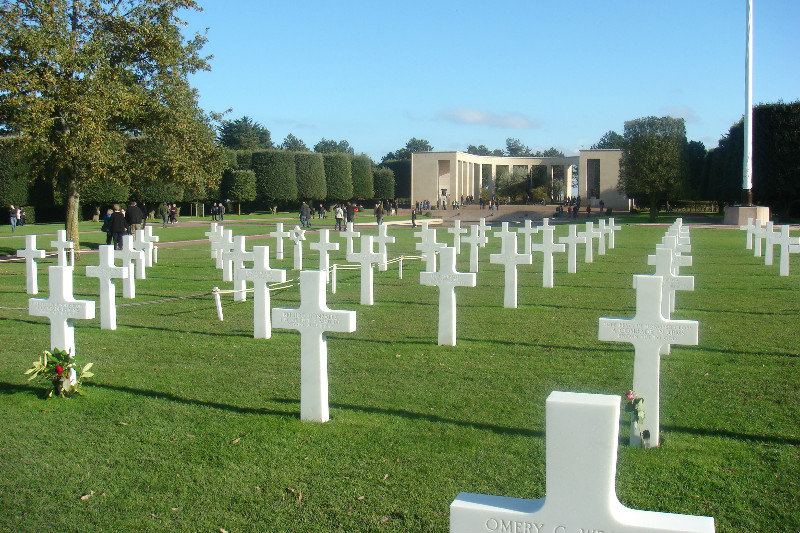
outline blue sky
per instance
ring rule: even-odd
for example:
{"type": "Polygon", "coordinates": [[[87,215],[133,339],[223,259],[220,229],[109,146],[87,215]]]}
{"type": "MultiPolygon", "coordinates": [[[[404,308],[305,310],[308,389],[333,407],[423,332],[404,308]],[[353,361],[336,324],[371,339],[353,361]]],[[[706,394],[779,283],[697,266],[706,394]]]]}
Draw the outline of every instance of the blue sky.
{"type": "MultiPolygon", "coordinates": [[[[465,150],[469,143],[503,149],[507,137],[515,137],[537,150],[555,146],[570,155],[593,144],[608,130],[622,131],[625,120],[652,115],[684,116],[688,137],[712,147],[744,113],[745,0],[592,1],[544,0],[480,2],[466,0],[417,2],[347,1],[200,0],[203,12],[187,14],[188,32],[209,30],[205,52],[213,55],[211,71],[195,74],[191,81],[200,93],[200,105],[208,111],[233,110],[225,118],[234,119],[247,115],[269,129],[276,144],[291,132],[311,147],[322,138],[345,140],[377,161],[413,137],[427,139],[436,150],[465,150]]],[[[755,103],[800,100],[800,0],[754,0],[754,99],[755,103]]]]}

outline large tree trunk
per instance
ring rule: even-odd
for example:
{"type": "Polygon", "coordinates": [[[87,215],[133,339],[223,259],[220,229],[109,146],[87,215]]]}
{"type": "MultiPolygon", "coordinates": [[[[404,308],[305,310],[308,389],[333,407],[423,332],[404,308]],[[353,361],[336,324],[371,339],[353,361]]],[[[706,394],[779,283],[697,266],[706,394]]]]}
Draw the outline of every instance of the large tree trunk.
{"type": "MultiPolygon", "coordinates": [[[[73,169],[68,172],[66,211],[66,227],[67,239],[73,242],[76,252],[80,250],[79,222],[80,200],[78,187],[78,183],[75,177],[73,169]]],[[[80,255],[76,253],[76,261],[80,255]]]]}
{"type": "Polygon", "coordinates": [[[656,195],[650,197],[649,216],[649,222],[654,223],[657,218],[659,206],[659,201],[656,195]]]}

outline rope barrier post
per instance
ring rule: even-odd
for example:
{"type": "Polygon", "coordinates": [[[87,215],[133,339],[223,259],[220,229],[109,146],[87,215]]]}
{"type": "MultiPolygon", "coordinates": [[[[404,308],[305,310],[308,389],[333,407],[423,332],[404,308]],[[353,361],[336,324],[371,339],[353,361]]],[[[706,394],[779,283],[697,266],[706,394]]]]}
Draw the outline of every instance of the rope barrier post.
{"type": "Polygon", "coordinates": [[[212,291],[214,298],[217,311],[218,319],[221,321],[224,321],[222,308],[221,303],[220,290],[218,287],[214,287],[212,291]]]}
{"type": "Polygon", "coordinates": [[[331,293],[334,294],[336,293],[337,283],[337,266],[335,263],[332,267],[331,286],[331,293]]]}
{"type": "Polygon", "coordinates": [[[398,262],[398,279],[403,279],[403,256],[400,256],[398,262]]]}
{"type": "Polygon", "coordinates": [[[155,244],[154,243],[153,250],[153,262],[158,262],[158,246],[155,244]]]}

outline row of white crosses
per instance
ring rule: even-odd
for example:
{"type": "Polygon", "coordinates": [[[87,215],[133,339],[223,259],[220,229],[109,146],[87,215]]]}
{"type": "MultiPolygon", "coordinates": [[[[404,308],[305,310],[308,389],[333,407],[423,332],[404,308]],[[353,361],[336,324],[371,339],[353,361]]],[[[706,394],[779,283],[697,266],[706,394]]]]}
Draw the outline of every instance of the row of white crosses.
{"type": "Polygon", "coordinates": [[[662,243],[656,247],[656,254],[649,256],[649,264],[656,266],[655,275],[634,275],[633,286],[636,290],[636,313],[631,319],[599,318],[598,340],[631,343],[634,347],[634,373],[632,390],[643,400],[644,420],[631,423],[630,444],[634,446],[654,447],[659,445],[660,419],[660,355],[669,353],[671,344],[698,345],[698,323],[694,321],[670,319],[674,310],[675,290],[694,290],[694,277],[678,275],[680,266],[691,265],[690,257],[681,254],[690,251],[688,232],[679,218],[663,238],[662,243]]]}
{"type": "Polygon", "coordinates": [[[781,226],[779,231],[775,231],[773,222],[769,221],[765,223],[759,219],[748,218],[746,225],[740,226],[741,229],[746,231],[746,249],[753,249],[755,257],[762,257],[762,241],[764,246],[763,254],[765,265],[772,265],[774,258],[774,245],[779,246],[780,253],[779,264],[779,276],[789,276],[790,268],[790,253],[800,253],[800,238],[790,236],[790,227],[786,225],[781,226]]]}

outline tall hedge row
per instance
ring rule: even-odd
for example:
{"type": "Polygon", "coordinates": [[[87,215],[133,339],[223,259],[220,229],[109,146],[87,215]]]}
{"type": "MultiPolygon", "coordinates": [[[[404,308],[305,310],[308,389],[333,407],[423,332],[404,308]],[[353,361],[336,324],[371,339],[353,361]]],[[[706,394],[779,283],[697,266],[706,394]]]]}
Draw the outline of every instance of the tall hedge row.
{"type": "Polygon", "coordinates": [[[395,198],[395,179],[393,171],[387,167],[380,167],[373,170],[374,192],[374,198],[386,200],[395,198]]]}
{"type": "Polygon", "coordinates": [[[251,159],[251,167],[255,175],[257,194],[258,198],[273,204],[285,202],[295,202],[298,198],[298,192],[295,168],[295,158],[293,153],[279,150],[268,150],[253,153],[251,159]]]}
{"type": "MultiPolygon", "coordinates": [[[[395,186],[394,197],[399,198],[410,198],[411,194],[411,159],[404,160],[388,160],[382,163],[380,167],[385,167],[391,169],[394,175],[395,186]]],[[[376,198],[378,196],[376,191],[376,198]]]]}
{"type": "Polygon", "coordinates": [[[373,181],[373,163],[368,156],[362,154],[351,157],[351,169],[353,188],[353,198],[360,199],[358,198],[367,199],[373,198],[374,194],[373,181]]]}
{"type": "Polygon", "coordinates": [[[254,201],[257,195],[255,173],[250,170],[238,170],[226,169],[223,173],[220,189],[221,194],[224,199],[228,199],[240,202],[247,202],[254,201]]]}
{"type": "Polygon", "coordinates": [[[326,180],[326,175],[322,155],[318,153],[308,152],[296,152],[294,156],[296,168],[297,192],[299,200],[325,200],[327,191],[326,180]]]}
{"type": "MultiPolygon", "coordinates": [[[[29,200],[29,189],[30,167],[27,162],[23,157],[19,156],[17,151],[9,144],[0,146],[0,208],[7,208],[11,204],[18,206],[26,205],[29,200]]],[[[7,210],[3,214],[7,214],[7,210]]]]}
{"type": "Polygon", "coordinates": [[[329,153],[323,155],[324,163],[325,177],[327,185],[327,200],[335,202],[348,200],[353,198],[353,183],[351,173],[351,165],[350,158],[347,154],[341,153],[329,153]]]}

